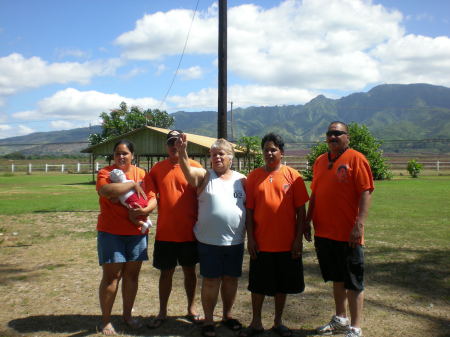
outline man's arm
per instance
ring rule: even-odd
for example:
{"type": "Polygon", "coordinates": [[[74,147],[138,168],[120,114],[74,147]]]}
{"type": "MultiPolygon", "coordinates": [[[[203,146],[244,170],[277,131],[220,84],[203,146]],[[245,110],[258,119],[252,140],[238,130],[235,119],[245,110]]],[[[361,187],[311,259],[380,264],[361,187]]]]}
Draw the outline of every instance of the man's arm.
{"type": "Polygon", "coordinates": [[[361,245],[364,232],[364,224],[367,218],[368,212],[370,206],[371,198],[371,190],[366,190],[361,193],[359,201],[359,208],[358,215],[355,222],[354,226],[350,234],[349,243],[351,247],[356,247],[357,245],[361,245]]]}
{"type": "Polygon", "coordinates": [[[251,209],[247,208],[246,211],[246,219],[247,241],[247,248],[250,255],[252,259],[255,259],[259,250],[256,242],[254,238],[254,227],[253,212],[255,212],[251,209]]]}
{"type": "Polygon", "coordinates": [[[185,177],[189,184],[194,187],[199,187],[202,183],[207,171],[202,168],[198,168],[190,166],[187,151],[187,138],[185,134],[181,134],[177,140],[175,145],[178,150],[179,154],[179,163],[185,177]]]}
{"type": "Polygon", "coordinates": [[[306,240],[310,242],[312,241],[311,234],[311,223],[313,215],[315,204],[315,194],[311,194],[308,206],[308,209],[305,222],[303,234],[306,240]]]}
{"type": "Polygon", "coordinates": [[[291,251],[292,257],[293,259],[298,258],[302,254],[303,246],[303,236],[305,229],[306,221],[305,223],[306,210],[305,205],[303,205],[297,208],[296,209],[296,228],[297,232],[291,251]]]}

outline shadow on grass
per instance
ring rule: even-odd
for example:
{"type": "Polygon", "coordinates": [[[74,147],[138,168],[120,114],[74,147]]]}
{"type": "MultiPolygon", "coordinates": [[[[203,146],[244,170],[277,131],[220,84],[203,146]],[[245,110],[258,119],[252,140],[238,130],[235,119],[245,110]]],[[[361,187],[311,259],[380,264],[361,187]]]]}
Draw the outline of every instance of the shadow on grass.
{"type": "MultiPolygon", "coordinates": [[[[29,333],[39,333],[46,332],[57,335],[62,334],[72,337],[79,337],[100,334],[98,326],[101,318],[99,315],[42,315],[20,318],[12,320],[7,324],[9,328],[20,334],[29,333]]],[[[149,329],[144,325],[141,329],[132,330],[123,323],[120,316],[117,315],[112,317],[112,322],[116,330],[120,334],[135,336],[201,336],[201,325],[196,325],[187,321],[183,316],[169,317],[165,323],[160,327],[156,329],[149,329]]],[[[231,337],[236,337],[236,333],[217,323],[216,330],[218,336],[231,337]]],[[[313,335],[315,330],[307,329],[294,329],[294,336],[304,337],[313,335]]],[[[277,334],[267,329],[263,336],[278,336],[277,334]]]]}
{"type": "Polygon", "coordinates": [[[84,182],[70,183],[60,184],[64,186],[68,186],[85,185],[94,185],[97,183],[94,181],[90,181],[88,182],[84,182]]]}
{"type": "Polygon", "coordinates": [[[0,285],[5,285],[13,283],[17,281],[25,281],[30,282],[34,279],[38,277],[43,272],[47,271],[51,271],[55,269],[60,268],[65,266],[65,264],[47,264],[38,266],[32,269],[26,269],[14,267],[13,265],[0,264],[0,285]]]}
{"type": "Polygon", "coordinates": [[[378,247],[366,249],[366,273],[368,282],[373,286],[382,285],[403,288],[411,292],[428,299],[441,299],[446,298],[450,301],[450,260],[449,258],[450,250],[446,249],[419,249],[378,247]]]}

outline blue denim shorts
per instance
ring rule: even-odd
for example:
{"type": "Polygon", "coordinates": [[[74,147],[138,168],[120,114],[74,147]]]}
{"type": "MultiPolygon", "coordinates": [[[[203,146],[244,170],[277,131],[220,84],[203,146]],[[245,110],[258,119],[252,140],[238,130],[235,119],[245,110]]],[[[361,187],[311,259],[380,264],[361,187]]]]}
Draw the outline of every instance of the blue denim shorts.
{"type": "Polygon", "coordinates": [[[216,278],[224,276],[240,277],[242,273],[242,268],[244,248],[244,244],[240,244],[228,246],[220,246],[205,244],[198,241],[197,247],[198,247],[200,266],[200,273],[203,277],[210,278],[216,278]]]}
{"type": "Polygon", "coordinates": [[[99,264],[101,265],[107,263],[122,263],[134,261],[143,261],[148,260],[147,248],[148,244],[148,239],[147,235],[118,235],[100,231],[98,231],[97,240],[97,245],[99,264]]]}

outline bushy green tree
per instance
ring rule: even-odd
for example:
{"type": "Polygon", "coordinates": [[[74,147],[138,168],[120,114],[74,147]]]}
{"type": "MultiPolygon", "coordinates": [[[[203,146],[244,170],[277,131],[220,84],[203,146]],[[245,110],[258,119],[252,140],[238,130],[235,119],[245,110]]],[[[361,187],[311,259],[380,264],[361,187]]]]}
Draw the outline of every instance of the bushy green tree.
{"type": "Polygon", "coordinates": [[[407,170],[413,179],[414,178],[418,178],[419,175],[423,167],[423,165],[419,163],[414,159],[413,159],[409,161],[407,165],[407,170]]]}
{"type": "Polygon", "coordinates": [[[132,106],[129,110],[126,103],[122,102],[118,109],[114,109],[109,113],[103,112],[99,115],[102,120],[102,132],[97,134],[91,134],[88,139],[91,146],[109,139],[123,134],[144,126],[152,126],[164,128],[170,128],[174,123],[174,118],[164,111],[148,109],[144,110],[136,106],[132,106]]]}
{"type": "MultiPolygon", "coordinates": [[[[360,125],[354,122],[353,122],[348,125],[349,129],[350,142],[349,147],[354,149],[364,154],[369,162],[372,171],[373,177],[376,180],[390,179],[392,175],[386,160],[383,156],[383,151],[380,149],[382,142],[378,140],[373,136],[365,125],[360,125]]],[[[306,180],[312,180],[313,176],[313,165],[317,157],[328,151],[327,143],[321,142],[314,146],[313,146],[310,152],[307,156],[307,162],[308,164],[307,169],[302,172],[306,180]]]]}
{"type": "Polygon", "coordinates": [[[263,165],[264,161],[262,155],[262,151],[260,146],[261,144],[261,138],[254,136],[244,136],[239,138],[237,142],[237,149],[243,151],[244,155],[243,160],[244,160],[242,173],[247,174],[252,170],[259,167],[263,165]]]}

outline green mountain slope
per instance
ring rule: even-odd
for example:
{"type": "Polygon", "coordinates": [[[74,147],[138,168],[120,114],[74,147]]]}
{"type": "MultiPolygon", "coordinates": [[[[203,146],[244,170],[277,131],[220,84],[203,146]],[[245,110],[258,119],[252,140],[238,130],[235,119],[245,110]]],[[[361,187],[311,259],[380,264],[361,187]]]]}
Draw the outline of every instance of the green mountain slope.
{"type": "MultiPolygon", "coordinates": [[[[270,131],[279,133],[289,142],[317,141],[324,138],[324,131],[329,123],[336,120],[366,124],[373,134],[380,139],[450,139],[450,88],[426,84],[411,84],[405,85],[387,84],[377,86],[364,93],[355,93],[339,99],[330,99],[320,95],[304,105],[296,105],[238,108],[233,111],[233,134],[235,139],[244,136],[261,136],[270,131]]],[[[19,147],[1,146],[6,143],[57,143],[85,141],[90,133],[88,128],[31,134],[26,136],[0,139],[0,154],[19,150],[19,147]]],[[[213,111],[189,112],[180,111],[175,113],[175,128],[188,132],[215,137],[217,133],[217,113],[213,111]]],[[[42,145],[38,147],[30,146],[27,152],[45,153],[49,151],[61,153],[61,147],[58,152],[42,145]]],[[[446,152],[450,152],[448,143],[428,146],[441,148],[446,152]]],[[[75,153],[85,147],[84,143],[66,150],[75,153]]],[[[92,127],[91,132],[99,132],[100,126],[92,127]]],[[[231,138],[231,126],[228,122],[229,138],[231,138]]]]}

